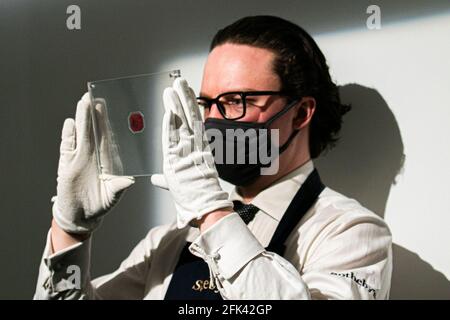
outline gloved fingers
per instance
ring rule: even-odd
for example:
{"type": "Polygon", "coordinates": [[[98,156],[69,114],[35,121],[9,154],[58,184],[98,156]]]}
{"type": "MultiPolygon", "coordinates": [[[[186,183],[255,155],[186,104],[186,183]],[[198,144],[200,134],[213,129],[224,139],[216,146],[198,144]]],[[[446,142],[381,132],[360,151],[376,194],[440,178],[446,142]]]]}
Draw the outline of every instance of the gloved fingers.
{"type": "Polygon", "coordinates": [[[170,148],[178,144],[179,139],[178,132],[174,127],[172,118],[174,117],[173,113],[169,110],[164,113],[162,123],[162,144],[163,154],[165,158],[168,153],[170,148]]]}
{"type": "Polygon", "coordinates": [[[188,147],[187,151],[180,142],[180,131],[174,126],[175,121],[181,121],[177,115],[173,114],[171,110],[164,113],[162,128],[162,139],[163,159],[164,173],[170,175],[171,180],[176,180],[176,176],[173,176],[173,166],[183,157],[187,156],[187,152],[192,152],[188,147]]]}
{"type": "Polygon", "coordinates": [[[202,123],[204,122],[203,119],[202,113],[200,107],[197,102],[197,99],[195,93],[192,88],[189,87],[189,91],[191,96],[192,97],[190,98],[195,100],[195,106],[193,110],[195,114],[195,119],[202,122],[202,123]]]}
{"type": "Polygon", "coordinates": [[[77,105],[76,115],[75,119],[76,133],[76,150],[82,149],[89,150],[93,142],[91,117],[90,108],[90,102],[89,93],[85,93],[77,105]]]}
{"type": "MultiPolygon", "coordinates": [[[[186,80],[181,78],[177,78],[174,83],[174,87],[177,92],[180,99],[187,119],[189,124],[191,134],[195,135],[194,136],[194,146],[196,151],[200,152],[204,151],[204,147],[208,144],[206,137],[204,134],[204,128],[202,118],[195,94],[188,84],[186,80]]],[[[192,160],[198,169],[202,163],[204,159],[200,157],[196,157],[192,160]]]]}
{"type": "Polygon", "coordinates": [[[162,189],[169,190],[169,188],[165,177],[164,174],[153,174],[151,177],[151,182],[153,185],[162,189]]]}
{"type": "Polygon", "coordinates": [[[166,112],[171,111],[175,114],[179,115],[181,117],[185,115],[182,113],[182,109],[180,100],[176,91],[171,87],[168,87],[164,90],[163,95],[163,99],[165,110],[166,112]]]}
{"type": "Polygon", "coordinates": [[[180,134],[189,135],[189,126],[185,114],[183,107],[178,94],[172,87],[164,89],[163,99],[166,112],[166,114],[169,109],[173,114],[174,116],[172,120],[176,130],[179,130],[180,134]]]}
{"type": "Polygon", "coordinates": [[[193,109],[195,116],[194,129],[193,127],[195,137],[197,137],[193,140],[196,142],[196,148],[201,151],[205,151],[206,149],[210,151],[209,146],[209,142],[207,138],[204,126],[204,122],[203,118],[202,111],[196,100],[196,97],[194,92],[192,88],[189,87],[189,91],[191,96],[192,97],[190,98],[195,100],[195,105],[193,109]]]}
{"type": "Polygon", "coordinates": [[[117,144],[113,138],[112,130],[109,119],[107,111],[106,102],[104,99],[95,99],[95,118],[97,123],[100,161],[102,166],[102,173],[109,174],[121,175],[123,172],[123,165],[121,161],[117,144]]]}
{"type": "Polygon", "coordinates": [[[110,140],[112,137],[112,132],[108,117],[106,105],[106,101],[103,99],[98,99],[98,98],[94,100],[95,112],[95,118],[99,132],[100,138],[103,139],[110,140]]]}
{"type": "Polygon", "coordinates": [[[62,154],[66,152],[70,152],[74,151],[76,146],[76,143],[75,138],[76,140],[75,121],[71,118],[67,118],[64,122],[61,136],[60,153],[62,154]]]}
{"type": "Polygon", "coordinates": [[[195,95],[185,79],[181,78],[176,78],[173,86],[178,95],[189,127],[192,133],[194,129],[194,121],[202,121],[199,108],[196,99],[195,95]]]}

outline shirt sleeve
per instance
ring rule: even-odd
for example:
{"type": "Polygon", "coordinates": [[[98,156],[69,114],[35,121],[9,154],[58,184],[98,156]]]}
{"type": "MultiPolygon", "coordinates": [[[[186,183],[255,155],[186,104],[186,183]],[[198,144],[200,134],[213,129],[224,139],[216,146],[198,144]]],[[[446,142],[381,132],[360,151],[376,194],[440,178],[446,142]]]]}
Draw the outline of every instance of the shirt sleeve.
{"type": "Polygon", "coordinates": [[[388,299],[390,290],[392,269],[392,236],[385,222],[374,214],[369,215],[363,212],[355,212],[347,215],[342,215],[324,227],[319,241],[309,247],[310,255],[302,269],[304,281],[308,284],[312,299],[360,299],[371,300],[388,299]]]}
{"type": "Polygon", "coordinates": [[[212,278],[224,299],[378,299],[387,297],[390,285],[391,261],[391,239],[389,231],[382,220],[366,217],[359,220],[353,218],[348,221],[334,221],[335,226],[322,234],[320,241],[313,242],[315,247],[307,258],[306,268],[295,266],[281,256],[265,250],[238,215],[234,213],[223,218],[195,240],[190,247],[192,253],[203,258],[209,265],[212,278]]]}
{"type": "Polygon", "coordinates": [[[51,230],[48,234],[46,245],[40,267],[34,299],[44,299],[48,300],[61,299],[143,299],[145,290],[146,279],[151,262],[152,247],[158,245],[163,233],[160,228],[154,228],[148,233],[147,237],[140,242],[114,272],[91,281],[90,268],[90,256],[91,242],[90,238],[56,253],[51,254],[51,230]]]}
{"type": "Polygon", "coordinates": [[[65,299],[88,299],[92,293],[92,289],[89,282],[90,272],[89,273],[91,238],[78,243],[52,254],[51,230],[49,230],[43,256],[41,260],[37,284],[34,299],[44,300],[65,299]]]}

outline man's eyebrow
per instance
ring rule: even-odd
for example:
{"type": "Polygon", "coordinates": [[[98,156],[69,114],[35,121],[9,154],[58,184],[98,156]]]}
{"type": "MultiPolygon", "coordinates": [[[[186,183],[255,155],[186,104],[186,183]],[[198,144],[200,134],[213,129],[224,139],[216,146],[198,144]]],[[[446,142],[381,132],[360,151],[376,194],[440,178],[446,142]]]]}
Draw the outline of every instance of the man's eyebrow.
{"type": "Polygon", "coordinates": [[[209,95],[202,92],[200,92],[199,95],[200,97],[211,98],[209,95]]]}
{"type": "MultiPolygon", "coordinates": [[[[256,91],[268,91],[266,90],[260,90],[252,88],[244,87],[245,88],[232,89],[225,91],[221,92],[222,95],[222,93],[233,92],[239,92],[256,91]]],[[[200,91],[200,96],[203,97],[207,98],[211,98],[211,96],[205,93],[201,92],[200,91]]]]}

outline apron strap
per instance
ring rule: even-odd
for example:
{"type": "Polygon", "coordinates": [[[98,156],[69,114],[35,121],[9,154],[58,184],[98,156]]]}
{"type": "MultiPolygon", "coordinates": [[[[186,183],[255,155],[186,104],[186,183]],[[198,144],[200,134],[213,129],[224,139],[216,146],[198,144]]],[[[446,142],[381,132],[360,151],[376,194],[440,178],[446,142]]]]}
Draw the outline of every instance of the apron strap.
{"type": "Polygon", "coordinates": [[[312,173],[307,178],[299,190],[294,197],[282,218],[266,250],[271,251],[283,256],[285,249],[285,242],[291,233],[306,213],[313,205],[316,201],[318,197],[325,187],[321,180],[317,170],[315,168],[312,173]]]}

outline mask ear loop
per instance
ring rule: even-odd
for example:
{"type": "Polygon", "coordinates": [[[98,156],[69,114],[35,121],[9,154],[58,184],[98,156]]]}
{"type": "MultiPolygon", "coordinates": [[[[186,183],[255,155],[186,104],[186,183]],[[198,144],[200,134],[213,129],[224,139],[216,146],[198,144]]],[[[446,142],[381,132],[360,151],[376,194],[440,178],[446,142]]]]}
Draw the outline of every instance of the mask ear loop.
{"type": "MultiPolygon", "coordinates": [[[[286,113],[300,102],[300,100],[294,100],[294,101],[287,105],[284,109],[267,121],[265,122],[264,126],[267,130],[271,130],[267,127],[274,121],[286,113]]],[[[295,136],[302,130],[298,129],[293,131],[285,143],[280,147],[279,146],[279,151],[278,155],[282,154],[288,147],[292,141],[295,136]]]]}
{"type": "Polygon", "coordinates": [[[283,110],[276,114],[274,116],[264,123],[264,127],[269,130],[268,126],[274,121],[285,114],[296,105],[301,101],[298,100],[294,100],[283,109],[283,110]]]}
{"type": "Polygon", "coordinates": [[[279,154],[283,153],[288,147],[292,141],[295,136],[302,130],[299,129],[292,132],[292,133],[287,140],[279,149],[279,154]]]}

